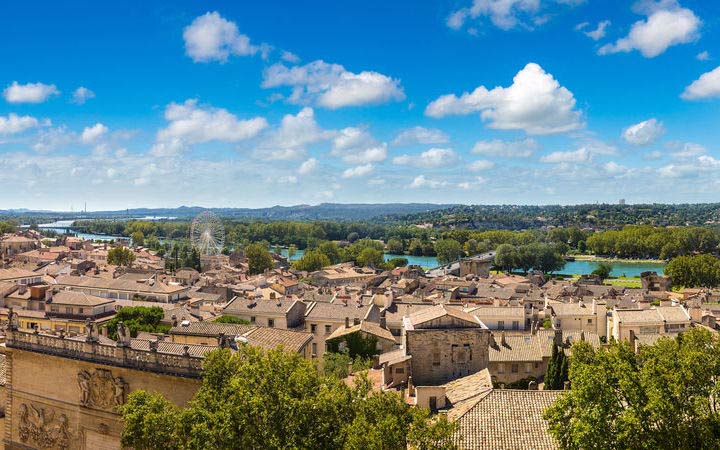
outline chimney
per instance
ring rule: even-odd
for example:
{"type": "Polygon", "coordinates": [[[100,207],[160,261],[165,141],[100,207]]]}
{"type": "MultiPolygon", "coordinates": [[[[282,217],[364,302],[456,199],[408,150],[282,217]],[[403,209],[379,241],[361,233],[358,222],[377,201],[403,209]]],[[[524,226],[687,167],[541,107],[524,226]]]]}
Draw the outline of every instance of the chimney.
{"type": "Polygon", "coordinates": [[[415,393],[412,376],[411,374],[409,377],[408,375],[407,387],[408,385],[408,396],[410,397],[414,397],[415,393]]]}
{"type": "Polygon", "coordinates": [[[501,333],[501,344],[502,346],[506,346],[507,345],[505,337],[505,334],[503,330],[501,333]]]}
{"type": "Polygon", "coordinates": [[[585,334],[584,330],[581,330],[580,336],[580,340],[583,341],[585,341],[585,334]]]}
{"type": "Polygon", "coordinates": [[[108,333],[107,326],[103,326],[102,329],[102,336],[107,338],[108,334],[106,333],[108,333]]]}
{"type": "Polygon", "coordinates": [[[556,346],[560,346],[562,345],[562,341],[563,335],[562,330],[558,329],[555,329],[554,332],[554,343],[556,346]]]}
{"type": "Polygon", "coordinates": [[[569,390],[570,388],[570,381],[564,381],[563,388],[563,390],[569,390]]]}
{"type": "Polygon", "coordinates": [[[380,320],[379,324],[381,328],[385,328],[387,327],[386,322],[386,312],[387,311],[383,310],[380,315],[380,320]]]}
{"type": "Polygon", "coordinates": [[[360,322],[360,318],[354,318],[353,321],[353,325],[359,325],[361,321],[360,322]]]}
{"type": "Polygon", "coordinates": [[[349,317],[345,317],[345,328],[349,328],[350,326],[349,317]]]}
{"type": "Polygon", "coordinates": [[[594,316],[597,312],[597,306],[596,301],[593,297],[592,304],[592,313],[594,316]]]}

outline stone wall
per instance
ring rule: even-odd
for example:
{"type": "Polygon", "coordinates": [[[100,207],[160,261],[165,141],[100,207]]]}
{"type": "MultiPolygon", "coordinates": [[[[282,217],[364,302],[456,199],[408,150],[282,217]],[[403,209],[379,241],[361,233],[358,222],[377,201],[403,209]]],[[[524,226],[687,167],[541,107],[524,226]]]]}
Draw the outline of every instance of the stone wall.
{"type": "Polygon", "coordinates": [[[411,366],[411,373],[414,385],[437,385],[464,376],[470,375],[488,367],[489,338],[490,334],[488,330],[480,328],[453,328],[449,329],[418,329],[406,332],[406,353],[412,355],[411,366]]]}
{"type": "Polygon", "coordinates": [[[4,439],[7,448],[120,449],[119,439],[122,425],[115,406],[123,403],[130,392],[140,389],[158,392],[180,406],[185,405],[198,389],[201,382],[198,378],[182,377],[127,368],[39,353],[18,348],[2,348],[6,355],[6,382],[7,394],[4,439]]]}

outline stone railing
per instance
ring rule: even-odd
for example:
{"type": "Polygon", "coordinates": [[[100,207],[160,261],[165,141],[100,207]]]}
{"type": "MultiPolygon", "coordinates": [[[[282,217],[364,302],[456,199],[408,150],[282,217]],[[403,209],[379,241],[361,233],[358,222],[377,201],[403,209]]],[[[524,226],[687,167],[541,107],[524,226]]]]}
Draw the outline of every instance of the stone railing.
{"type": "Polygon", "coordinates": [[[184,354],[161,352],[152,347],[148,350],[140,350],[118,344],[114,345],[102,344],[96,341],[85,341],[70,339],[60,336],[56,336],[6,329],[6,347],[108,365],[184,377],[200,378],[203,358],[199,356],[190,355],[188,351],[189,347],[177,346],[184,354]]]}

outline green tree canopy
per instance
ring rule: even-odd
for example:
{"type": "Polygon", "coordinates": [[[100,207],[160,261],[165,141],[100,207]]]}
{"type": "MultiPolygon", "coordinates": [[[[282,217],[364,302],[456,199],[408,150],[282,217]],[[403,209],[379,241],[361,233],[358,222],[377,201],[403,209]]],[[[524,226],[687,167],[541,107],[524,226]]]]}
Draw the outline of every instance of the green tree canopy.
{"type": "Polygon", "coordinates": [[[430,419],[426,412],[409,407],[398,394],[389,392],[370,392],[368,379],[361,377],[353,388],[337,378],[321,376],[309,361],[295,353],[291,354],[278,349],[268,351],[243,345],[236,353],[223,348],[206,355],[201,388],[185,408],[179,409],[163,397],[140,390],[130,394],[127,403],[119,408],[125,424],[121,438],[123,446],[139,449],[232,449],[236,448],[251,449],[402,449],[410,447],[420,449],[454,449],[451,437],[455,427],[442,416],[430,419]]]}
{"type": "Polygon", "coordinates": [[[312,272],[320,269],[331,264],[330,260],[324,253],[317,249],[315,250],[307,250],[302,257],[293,263],[292,267],[296,270],[312,272]]]}
{"type": "Polygon", "coordinates": [[[135,261],[136,257],[134,253],[129,249],[123,246],[119,246],[110,249],[107,253],[107,260],[108,264],[120,266],[130,266],[135,261]]]}
{"type": "Polygon", "coordinates": [[[372,267],[379,268],[384,265],[384,257],[382,251],[375,249],[377,248],[367,247],[360,252],[356,258],[356,263],[361,266],[368,267],[372,267]]]}
{"type": "Polygon", "coordinates": [[[394,238],[393,238],[389,240],[388,239],[387,246],[386,244],[388,253],[400,255],[404,253],[404,249],[402,241],[398,239],[394,238]]]}
{"type": "Polygon", "coordinates": [[[270,253],[267,248],[259,244],[250,244],[244,248],[244,254],[248,261],[248,272],[251,274],[260,274],[266,271],[274,268],[274,261],[270,253]]]}
{"type": "Polygon", "coordinates": [[[112,339],[117,339],[117,325],[121,320],[129,329],[132,337],[136,337],[139,331],[165,333],[169,331],[170,327],[160,323],[164,317],[164,310],[159,307],[155,307],[133,306],[134,307],[123,307],[118,310],[116,314],[106,325],[108,329],[108,336],[112,339]]]}
{"type": "Polygon", "coordinates": [[[671,260],[664,270],[664,274],[670,276],[674,286],[693,287],[704,287],[711,288],[720,285],[720,260],[709,254],[701,254],[703,255],[685,256],[680,256],[671,260]]]}
{"type": "Polygon", "coordinates": [[[437,258],[439,264],[447,264],[457,260],[464,255],[463,246],[457,241],[453,239],[440,239],[435,243],[434,247],[437,258]]]}
{"type": "Polygon", "coordinates": [[[603,280],[608,279],[612,271],[613,267],[610,263],[604,262],[600,262],[597,267],[593,270],[591,274],[598,276],[603,280]]]}
{"type": "Polygon", "coordinates": [[[696,327],[676,338],[663,337],[652,346],[642,346],[637,355],[627,343],[612,342],[607,349],[595,349],[585,341],[573,344],[569,370],[571,389],[562,395],[545,413],[550,432],[564,449],[720,449],[720,405],[716,402],[720,391],[720,345],[718,335],[696,327]]]}

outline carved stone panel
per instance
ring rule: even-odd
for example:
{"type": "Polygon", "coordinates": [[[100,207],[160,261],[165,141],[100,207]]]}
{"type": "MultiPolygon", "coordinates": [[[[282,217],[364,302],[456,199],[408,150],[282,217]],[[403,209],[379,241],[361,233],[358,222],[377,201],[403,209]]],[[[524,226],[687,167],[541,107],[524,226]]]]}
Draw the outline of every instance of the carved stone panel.
{"type": "Polygon", "coordinates": [[[114,377],[109,369],[95,369],[94,372],[83,370],[78,373],[77,379],[80,390],[80,404],[85,407],[106,410],[111,410],[118,406],[124,404],[128,387],[122,377],[114,377]]]}
{"type": "Polygon", "coordinates": [[[68,418],[64,413],[56,417],[56,412],[52,408],[35,406],[31,404],[21,403],[19,407],[19,419],[18,432],[21,442],[43,449],[48,448],[56,448],[65,449],[69,447],[71,436],[68,423],[68,418]]]}

